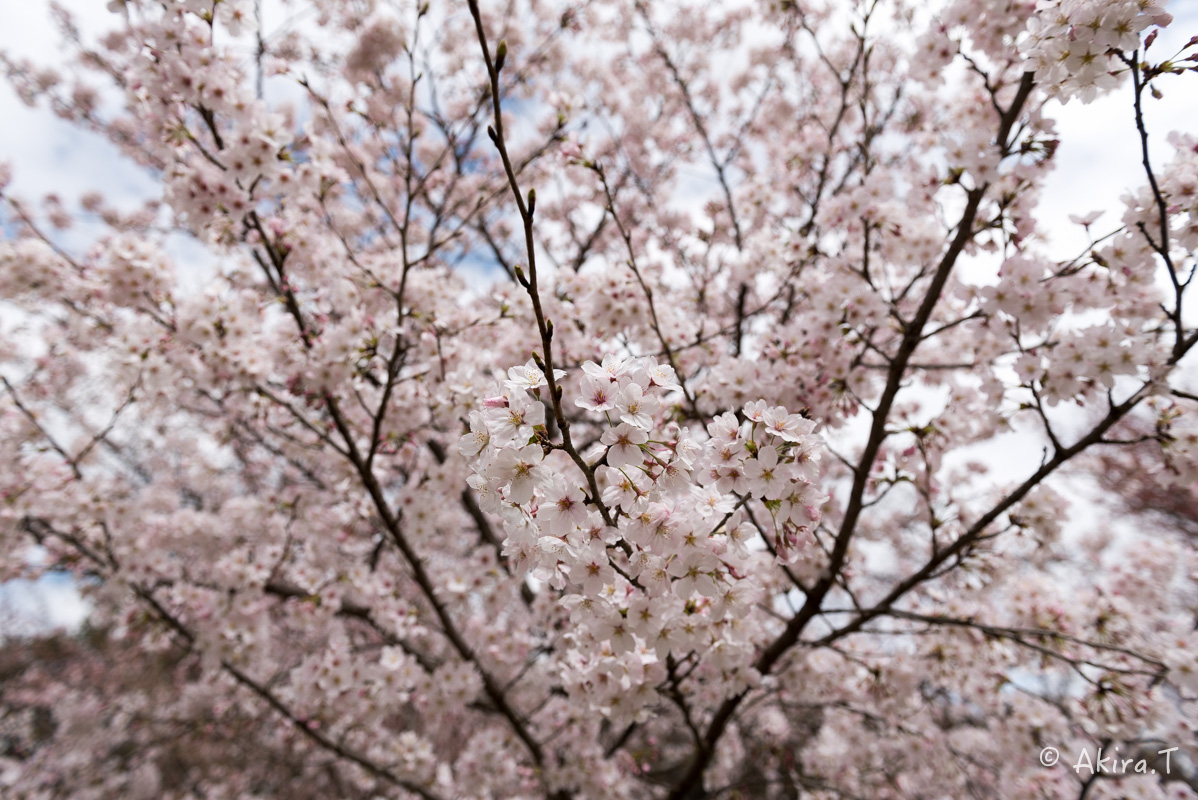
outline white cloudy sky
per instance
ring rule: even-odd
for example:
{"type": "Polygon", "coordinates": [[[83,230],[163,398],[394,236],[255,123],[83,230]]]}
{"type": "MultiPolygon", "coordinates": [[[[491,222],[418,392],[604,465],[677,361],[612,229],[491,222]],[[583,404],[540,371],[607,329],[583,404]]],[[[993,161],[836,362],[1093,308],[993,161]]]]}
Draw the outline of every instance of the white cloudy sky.
{"type": "MultiPolygon", "coordinates": [[[[1041,208],[1043,225],[1051,234],[1054,257],[1072,257],[1087,243],[1079,227],[1068,223],[1068,215],[1108,209],[1095,228],[1118,224],[1121,194],[1144,182],[1127,88],[1087,106],[1075,102],[1054,110],[1062,143],[1057,155],[1057,169],[1046,191],[1041,208]]],[[[7,85],[0,82],[0,159],[15,166],[14,193],[32,200],[53,191],[70,204],[86,191],[103,191],[111,202],[124,207],[154,195],[155,184],[120,156],[115,149],[96,136],[80,133],[44,109],[30,109],[20,102],[7,85]]],[[[52,67],[59,51],[46,0],[26,0],[7,4],[0,32],[0,49],[15,57],[29,57],[52,67]]],[[[1155,164],[1164,164],[1172,151],[1163,140],[1168,130],[1198,131],[1198,106],[1192,80],[1161,82],[1166,98],[1148,102],[1147,111],[1155,164]]],[[[68,624],[85,611],[68,581],[44,581],[36,586],[0,587],[0,620],[7,609],[46,614],[57,624],[68,624]]],[[[1192,0],[1174,0],[1169,4],[1176,21],[1160,37],[1150,53],[1159,58],[1169,56],[1193,35],[1198,35],[1198,4],[1192,0]]],[[[60,0],[76,16],[84,31],[104,30],[111,18],[103,0],[60,0]]]]}

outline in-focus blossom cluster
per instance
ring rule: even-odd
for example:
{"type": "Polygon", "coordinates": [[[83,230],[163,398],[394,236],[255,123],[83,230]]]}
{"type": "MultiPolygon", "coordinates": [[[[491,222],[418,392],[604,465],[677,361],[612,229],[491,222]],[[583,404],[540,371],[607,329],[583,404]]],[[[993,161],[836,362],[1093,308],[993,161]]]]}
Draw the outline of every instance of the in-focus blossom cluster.
{"type": "Polygon", "coordinates": [[[938,80],[938,73],[961,51],[959,37],[966,34],[973,45],[997,62],[1013,58],[1027,59],[1027,69],[1035,72],[1039,87],[1066,102],[1074,96],[1087,103],[1116,86],[1127,66],[1116,56],[1136,50],[1143,32],[1151,26],[1164,27],[1173,22],[1164,0],[954,0],[919,39],[920,58],[913,65],[914,74],[922,80],[938,80]]]}
{"type": "Polygon", "coordinates": [[[533,362],[511,369],[501,393],[482,402],[458,448],[472,463],[471,486],[478,492],[483,510],[501,519],[506,536],[503,553],[519,571],[558,591],[571,623],[571,687],[589,703],[627,721],[653,700],[667,665],[689,663],[715,683],[707,691],[732,692],[758,679],[751,668],[757,606],[769,592],[764,577],[771,563],[794,565],[798,573],[814,578],[824,563],[811,535],[827,499],[818,486],[822,442],[815,421],[759,401],[747,404],[739,415],[726,411],[698,433],[668,418],[679,390],[673,369],[652,359],[607,357],[601,363],[585,362],[573,403],[600,420],[598,442],[585,451],[583,469],[547,439],[543,373],[533,362]]]}
{"type": "Polygon", "coordinates": [[[1085,103],[1114,87],[1125,67],[1113,54],[1137,50],[1142,32],[1150,26],[1164,27],[1172,21],[1172,15],[1166,11],[1164,0],[1047,0],[1036,5],[1036,12],[1029,20],[1029,35],[1023,48],[1035,67],[1038,79],[1045,88],[1066,100],[1075,95],[1085,103]]]}

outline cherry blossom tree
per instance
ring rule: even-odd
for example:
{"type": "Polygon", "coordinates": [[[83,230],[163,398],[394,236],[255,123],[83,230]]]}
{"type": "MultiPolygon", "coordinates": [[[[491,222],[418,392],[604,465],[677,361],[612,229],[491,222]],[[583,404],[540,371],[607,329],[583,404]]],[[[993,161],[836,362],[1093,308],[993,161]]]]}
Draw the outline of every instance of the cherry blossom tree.
{"type": "Polygon", "coordinates": [[[114,0],[113,29],[94,42],[58,11],[69,67],[3,60],[20,96],[109,141],[162,189],[139,209],[118,208],[100,195],[32,202],[6,188],[0,278],[0,580],[68,569],[93,605],[85,639],[25,643],[5,653],[0,788],[5,797],[720,798],[1197,797],[1198,649],[1195,539],[1166,530],[1076,531],[1057,475],[1105,456],[1167,492],[1198,481],[1198,396],[1184,388],[1198,334],[1189,305],[1198,249],[1198,136],[1149,130],[1143,110],[1160,91],[1190,91],[1198,41],[1166,54],[1151,46],[1172,17],[1158,0],[954,0],[934,15],[903,0],[705,4],[679,0],[470,0],[460,3],[311,0],[273,29],[246,0],[114,0]],[[1050,110],[1118,92],[1137,125],[1144,184],[1104,217],[1076,216],[1091,245],[1063,261],[1050,255],[1036,203],[1059,146],[1050,110]],[[982,451],[1015,431],[1021,478],[1002,481],[982,451]]]}

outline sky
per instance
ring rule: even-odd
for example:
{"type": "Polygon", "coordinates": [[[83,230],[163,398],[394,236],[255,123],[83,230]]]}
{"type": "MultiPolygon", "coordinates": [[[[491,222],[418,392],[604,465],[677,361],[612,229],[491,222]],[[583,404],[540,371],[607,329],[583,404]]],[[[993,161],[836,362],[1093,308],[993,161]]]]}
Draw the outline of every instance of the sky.
{"type": "MultiPolygon", "coordinates": [[[[1057,121],[1062,144],[1056,155],[1057,167],[1042,196],[1040,221],[1049,238],[1051,257],[1072,258],[1088,244],[1082,228],[1069,222],[1068,216],[1106,209],[1093,230],[1100,233],[1119,223],[1122,194],[1144,182],[1131,106],[1131,93],[1127,86],[1086,106],[1077,101],[1047,110],[1057,121]]],[[[70,207],[88,191],[102,191],[115,206],[128,209],[155,195],[156,183],[120,156],[117,150],[97,136],[83,133],[55,117],[48,109],[25,107],[4,81],[0,86],[0,160],[16,168],[11,192],[32,201],[52,191],[70,207]]],[[[7,3],[0,32],[0,50],[15,58],[27,57],[51,67],[60,51],[46,0],[7,3]]],[[[20,615],[38,614],[56,625],[73,625],[87,613],[71,581],[51,578],[35,583],[0,585],[0,622],[10,610],[20,615]]],[[[1163,100],[1147,99],[1146,113],[1154,166],[1164,165],[1172,154],[1164,135],[1172,129],[1198,132],[1198,109],[1191,80],[1162,80],[1163,100]],[[1189,85],[1189,91],[1177,90],[1177,85],[1189,85]]],[[[1198,32],[1198,1],[1174,0],[1168,5],[1176,20],[1160,34],[1149,55],[1166,58],[1198,32]]],[[[61,4],[73,12],[83,32],[102,31],[113,23],[103,0],[60,0],[61,4]]],[[[272,26],[267,4],[266,30],[272,26]]]]}

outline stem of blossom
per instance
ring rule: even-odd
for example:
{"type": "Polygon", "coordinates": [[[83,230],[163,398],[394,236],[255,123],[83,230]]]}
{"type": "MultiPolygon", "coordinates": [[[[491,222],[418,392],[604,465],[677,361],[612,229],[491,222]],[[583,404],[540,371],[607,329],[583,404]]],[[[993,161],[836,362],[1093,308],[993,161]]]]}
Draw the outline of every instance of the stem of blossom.
{"type": "MultiPolygon", "coordinates": [[[[237,682],[255,694],[321,748],[357,765],[375,777],[416,794],[426,800],[441,800],[438,796],[416,785],[403,780],[362,754],[334,741],[299,718],[269,689],[223,658],[220,662],[221,668],[237,682]]],[[[129,587],[157,618],[177,635],[188,650],[195,651],[197,637],[179,618],[169,612],[148,589],[130,582],[129,587]]],[[[37,538],[49,534],[68,542],[81,554],[104,570],[113,567],[71,535],[57,530],[46,521],[26,518],[25,525],[37,538]]]]}
{"type": "MultiPolygon", "coordinates": [[[[347,761],[354,763],[376,778],[415,794],[426,800],[441,800],[438,796],[420,786],[401,779],[383,767],[361,754],[333,740],[297,716],[265,685],[255,680],[223,658],[220,663],[223,670],[237,682],[259,697],[277,713],[289,721],[293,727],[322,748],[347,761]]],[[[195,649],[196,637],[182,622],[163,607],[149,591],[133,585],[132,590],[151,608],[161,621],[175,632],[189,649],[195,649]]]]}
{"type": "Polygon", "coordinates": [[[958,619],[946,616],[925,615],[896,609],[889,609],[887,616],[935,625],[975,629],[993,637],[1007,639],[1031,648],[1046,655],[1076,664],[1097,667],[1107,671],[1135,674],[1158,675],[1167,669],[1163,662],[1125,647],[1086,640],[1057,631],[1033,628],[1015,628],[989,625],[969,619],[958,619]],[[1133,670],[1118,666],[1077,658],[1026,641],[1025,637],[1053,640],[1128,656],[1151,666],[1152,670],[1133,670]]]}
{"type": "MultiPolygon", "coordinates": [[[[905,327],[904,335],[897,352],[890,365],[887,383],[875,409],[869,438],[859,461],[842,522],[830,558],[828,573],[816,583],[785,635],[762,655],[762,664],[768,667],[796,640],[802,629],[817,611],[847,556],[849,544],[863,507],[864,494],[871,467],[887,434],[885,428],[891,409],[900,389],[910,359],[921,340],[923,330],[931,316],[956,261],[974,234],[973,224],[987,185],[968,191],[966,206],[958,223],[956,235],[943,255],[916,315],[905,327]],[[770,656],[777,648],[777,655],[770,656]]],[[[1028,72],[1022,78],[1016,97],[1001,118],[996,143],[1005,151],[1009,150],[1008,136],[1034,86],[1034,73],[1028,72]]]]}
{"type": "Polygon", "coordinates": [[[821,640],[834,641],[859,630],[869,620],[888,613],[894,602],[925,581],[947,560],[960,554],[977,541],[988,527],[1063,464],[1092,445],[1103,443],[1103,435],[1149,394],[1146,385],[1122,403],[1112,406],[1106,417],[1084,437],[1072,445],[1059,451],[1033,474],[980,518],[964,533],[952,543],[937,553],[917,571],[894,587],[884,599],[847,625],[830,633],[821,640]]]}
{"type": "MultiPolygon", "coordinates": [[[[829,558],[829,566],[807,595],[801,608],[778,639],[763,651],[754,666],[762,675],[767,674],[784,654],[797,643],[804,628],[819,612],[825,596],[836,583],[836,578],[847,557],[849,544],[864,506],[864,493],[872,465],[887,434],[885,427],[911,357],[920,342],[923,329],[929,320],[957,260],[974,234],[974,221],[988,184],[968,191],[966,205],[958,223],[955,236],[942,257],[915,317],[906,324],[902,341],[889,369],[887,383],[875,410],[869,438],[858,463],[842,523],[829,558]]],[[[669,795],[670,800],[690,800],[701,787],[702,775],[714,753],[716,744],[747,693],[741,693],[725,701],[715,713],[688,772],[669,795]]],[[[1011,147],[1007,139],[1034,86],[1034,73],[1028,72],[1023,75],[1015,97],[1000,120],[995,142],[1005,153],[1011,147]]]]}
{"type": "Polygon", "coordinates": [[[724,195],[733,231],[734,241],[738,252],[744,249],[742,232],[727,174],[730,158],[720,159],[702,117],[695,105],[689,84],[681,74],[673,60],[661,44],[659,35],[652,24],[649,12],[643,1],[637,0],[636,7],[645,23],[657,54],[663,61],[680,91],[692,122],[703,143],[710,161],[717,174],[717,178],[724,195]]]}
{"type": "Polygon", "coordinates": [[[1142,80],[1138,49],[1131,59],[1119,56],[1129,67],[1133,79],[1135,120],[1141,147],[1141,160],[1157,208],[1159,241],[1155,240],[1141,224],[1140,229],[1151,247],[1163,260],[1174,290],[1174,308],[1168,312],[1176,329],[1173,353],[1175,358],[1182,352],[1184,335],[1182,315],[1183,293],[1190,280],[1182,283],[1178,277],[1169,250],[1168,208],[1151,165],[1148,142],[1148,134],[1143,115],[1142,102],[1143,91],[1146,87],[1142,80]]]}
{"type": "Polygon", "coordinates": [[[508,702],[495,679],[484,669],[471,648],[458,630],[447,609],[436,593],[435,587],[422,562],[402,531],[399,516],[391,510],[375,474],[367,466],[354,441],[352,433],[335,399],[330,395],[326,394],[330,414],[349,451],[349,459],[356,469],[390,537],[412,569],[413,577],[433,609],[447,638],[463,660],[474,665],[481,676],[486,694],[508,721],[513,730],[529,750],[535,764],[539,767],[544,766],[544,752],[539,742],[532,736],[525,723],[508,702]]]}
{"type": "MultiPolygon", "coordinates": [[[[334,613],[340,617],[359,620],[376,633],[384,644],[398,647],[417,661],[426,674],[430,674],[440,665],[438,661],[386,630],[375,617],[373,611],[369,606],[365,606],[343,599],[334,613]]],[[[304,600],[313,598],[313,593],[301,588],[282,581],[272,580],[263,585],[263,593],[285,599],[294,598],[304,600]]]]}
{"type": "Polygon", "coordinates": [[[517,278],[528,291],[540,334],[544,364],[543,371],[547,381],[555,418],[563,440],[562,448],[570,457],[586,478],[592,499],[606,525],[614,526],[610,511],[603,502],[594,471],[586,462],[572,443],[569,422],[562,407],[561,395],[553,370],[553,357],[551,340],[552,330],[547,323],[539,294],[534,237],[533,216],[535,205],[535,193],[530,190],[527,203],[522,195],[517,177],[507,150],[503,130],[499,71],[490,54],[477,0],[468,1],[490,81],[494,124],[488,127],[488,133],[498,151],[523,224],[529,275],[524,279],[522,269],[516,267],[517,278]]]}
{"type": "MultiPolygon", "coordinates": [[[[414,579],[437,616],[446,637],[463,660],[474,665],[482,679],[486,693],[528,749],[536,765],[542,768],[544,761],[543,749],[531,734],[527,726],[511,706],[493,677],[484,669],[471,648],[458,631],[447,609],[436,594],[435,588],[419,557],[405,537],[399,524],[399,517],[390,507],[374,472],[370,456],[363,456],[356,442],[352,429],[342,412],[336,397],[326,390],[324,397],[329,414],[344,443],[344,450],[338,448],[354,467],[390,537],[412,569],[414,579]]],[[[293,290],[280,281],[288,307],[308,348],[311,343],[306,323],[295,299],[293,290]]],[[[268,254],[282,279],[283,257],[268,246],[268,254]]],[[[261,223],[254,219],[261,231],[261,223]]],[[[263,235],[263,242],[270,241],[263,235]]]]}
{"type": "Polygon", "coordinates": [[[639,268],[630,232],[625,226],[617,213],[615,197],[601,165],[596,164],[593,169],[598,175],[604,190],[607,203],[607,208],[624,242],[628,257],[628,264],[642,290],[649,307],[652,327],[674,372],[694,419],[701,418],[695,399],[686,384],[686,379],[679,366],[673,350],[661,329],[652,292],[646,283],[639,268]]]}
{"type": "Polygon", "coordinates": [[[38,431],[50,446],[54,450],[60,455],[70,468],[76,480],[82,480],[82,474],[74,458],[55,439],[41,424],[34,413],[24,405],[16,391],[5,376],[0,375],[0,382],[8,392],[17,408],[38,431]]]}

